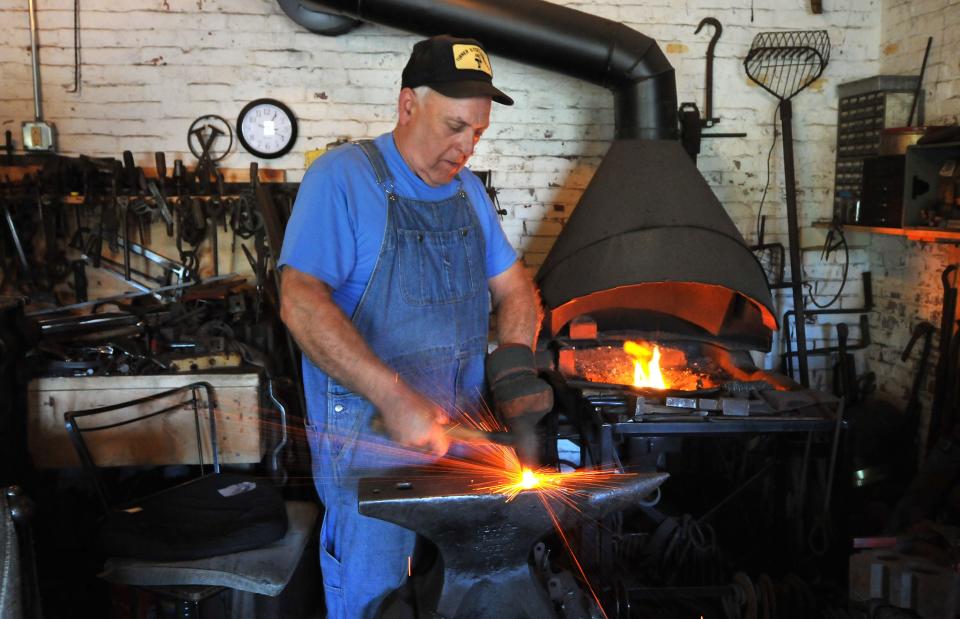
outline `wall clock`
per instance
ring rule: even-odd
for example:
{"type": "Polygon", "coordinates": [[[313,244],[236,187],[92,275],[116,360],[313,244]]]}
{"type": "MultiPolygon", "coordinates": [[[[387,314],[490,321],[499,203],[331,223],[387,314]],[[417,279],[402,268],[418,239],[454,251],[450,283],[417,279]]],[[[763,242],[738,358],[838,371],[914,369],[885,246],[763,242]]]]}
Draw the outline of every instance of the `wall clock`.
{"type": "Polygon", "coordinates": [[[278,158],[291,150],[297,137],[297,121],[289,107],[276,99],[262,98],[250,102],[241,111],[237,120],[237,134],[240,142],[247,151],[258,157],[267,159],[278,158]]]}

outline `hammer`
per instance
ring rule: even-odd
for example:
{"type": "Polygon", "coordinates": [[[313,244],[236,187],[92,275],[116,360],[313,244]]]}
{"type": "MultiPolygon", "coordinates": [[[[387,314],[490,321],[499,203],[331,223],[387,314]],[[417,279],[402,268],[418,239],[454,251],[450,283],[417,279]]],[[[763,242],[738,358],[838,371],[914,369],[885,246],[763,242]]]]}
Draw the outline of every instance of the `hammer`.
{"type": "MultiPolygon", "coordinates": [[[[509,432],[503,431],[487,431],[469,427],[462,425],[454,425],[444,431],[450,440],[459,442],[476,444],[481,443],[493,443],[505,446],[513,446],[515,443],[515,435],[509,432]]],[[[371,429],[378,432],[386,432],[386,427],[380,416],[375,416],[371,422],[371,429]]]]}
{"type": "Polygon", "coordinates": [[[506,431],[487,431],[468,427],[461,425],[457,425],[448,429],[445,433],[452,440],[467,443],[485,443],[489,442],[505,446],[514,446],[516,441],[515,435],[506,431]]]}

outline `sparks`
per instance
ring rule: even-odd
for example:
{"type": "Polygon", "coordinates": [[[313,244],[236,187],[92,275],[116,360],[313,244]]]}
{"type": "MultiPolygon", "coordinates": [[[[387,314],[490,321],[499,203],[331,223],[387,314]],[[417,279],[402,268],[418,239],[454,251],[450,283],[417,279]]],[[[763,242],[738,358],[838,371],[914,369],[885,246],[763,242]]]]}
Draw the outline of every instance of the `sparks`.
{"type": "Polygon", "coordinates": [[[535,472],[528,469],[524,469],[521,474],[520,484],[523,489],[531,489],[539,485],[539,479],[535,472]]]}
{"type": "MultiPolygon", "coordinates": [[[[548,467],[534,470],[522,467],[514,448],[492,443],[470,443],[468,452],[455,455],[451,453],[423,468],[424,474],[435,475],[449,479],[467,479],[472,491],[502,496],[507,503],[524,494],[541,503],[554,525],[581,578],[603,617],[607,616],[562,527],[555,511],[562,507],[579,513],[582,500],[588,497],[588,490],[613,487],[613,478],[625,475],[611,470],[578,470],[562,473],[548,467]]],[[[459,410],[458,423],[470,429],[489,431],[502,431],[507,430],[487,408],[469,414],[459,410]]],[[[409,450],[389,443],[361,441],[363,447],[385,455],[411,455],[409,450]]],[[[412,564],[408,556],[408,574],[412,573],[412,564]]]]}

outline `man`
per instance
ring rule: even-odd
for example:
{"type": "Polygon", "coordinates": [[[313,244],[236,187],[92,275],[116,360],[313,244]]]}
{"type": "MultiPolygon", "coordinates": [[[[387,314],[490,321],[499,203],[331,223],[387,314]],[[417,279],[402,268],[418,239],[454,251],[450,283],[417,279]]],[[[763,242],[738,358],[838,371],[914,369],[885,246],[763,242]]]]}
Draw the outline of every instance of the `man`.
{"type": "Polygon", "coordinates": [[[491,365],[496,397],[513,403],[510,414],[526,429],[542,415],[547,391],[532,370],[532,350],[541,319],[534,285],[501,230],[497,216],[479,180],[464,167],[488,124],[492,101],[511,106],[512,100],[492,85],[492,70],[481,44],[473,40],[439,36],[417,43],[403,72],[396,128],[372,141],[340,147],[317,160],[304,176],[279,259],[282,270],[282,318],[304,353],[304,387],[308,402],[308,435],[317,490],[326,509],[321,532],[321,560],[329,617],[372,616],[387,593],[403,583],[416,536],[406,529],[358,514],[357,479],[401,466],[425,462],[445,454],[450,446],[443,427],[460,412],[477,412],[482,395],[490,303],[496,315],[497,337],[506,359],[491,365]]]}

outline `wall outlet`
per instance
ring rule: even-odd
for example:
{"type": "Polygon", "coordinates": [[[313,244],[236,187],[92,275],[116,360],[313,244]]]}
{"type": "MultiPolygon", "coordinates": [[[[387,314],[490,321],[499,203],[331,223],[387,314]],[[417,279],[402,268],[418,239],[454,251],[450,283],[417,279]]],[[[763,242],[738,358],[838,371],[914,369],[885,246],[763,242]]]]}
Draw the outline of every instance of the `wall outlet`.
{"type": "Polygon", "coordinates": [[[55,151],[55,130],[53,125],[42,121],[22,122],[22,142],[24,151],[55,151]]]}

